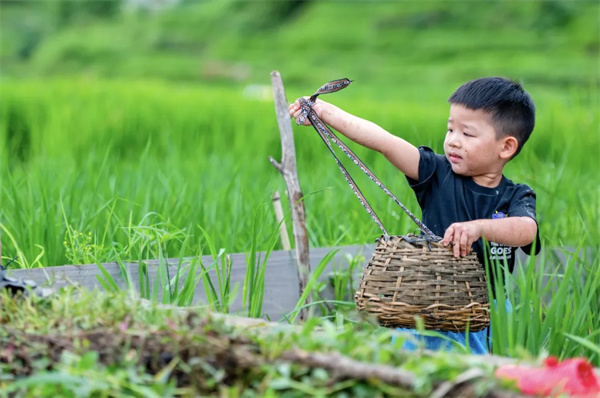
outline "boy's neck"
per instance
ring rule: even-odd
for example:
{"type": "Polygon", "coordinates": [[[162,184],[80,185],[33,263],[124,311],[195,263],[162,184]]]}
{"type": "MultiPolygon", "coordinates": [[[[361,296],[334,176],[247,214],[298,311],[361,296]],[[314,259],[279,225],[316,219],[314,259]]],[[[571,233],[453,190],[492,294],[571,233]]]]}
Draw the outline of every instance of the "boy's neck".
{"type": "Polygon", "coordinates": [[[500,185],[503,176],[501,171],[500,173],[491,173],[482,175],[474,176],[472,178],[473,182],[480,186],[490,188],[494,188],[500,185]]]}

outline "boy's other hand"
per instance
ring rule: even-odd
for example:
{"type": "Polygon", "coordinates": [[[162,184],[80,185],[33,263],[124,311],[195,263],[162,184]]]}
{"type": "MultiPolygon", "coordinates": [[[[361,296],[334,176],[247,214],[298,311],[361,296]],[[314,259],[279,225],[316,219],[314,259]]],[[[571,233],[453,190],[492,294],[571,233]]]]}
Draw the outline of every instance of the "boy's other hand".
{"type": "MultiPolygon", "coordinates": [[[[298,98],[294,103],[290,104],[288,109],[291,116],[296,119],[300,116],[301,110],[300,100],[298,98]]],[[[312,108],[317,114],[320,118],[322,113],[322,102],[318,98],[312,108]]],[[[311,125],[310,121],[307,117],[302,124],[305,126],[309,126],[311,125]]],[[[308,101],[310,97],[306,96],[304,99],[308,101]]]]}
{"type": "Polygon", "coordinates": [[[471,221],[465,222],[454,223],[449,226],[446,231],[443,238],[442,243],[445,247],[446,246],[453,242],[453,253],[455,257],[465,257],[471,249],[472,244],[482,236],[483,229],[479,222],[475,221],[471,221]]]}

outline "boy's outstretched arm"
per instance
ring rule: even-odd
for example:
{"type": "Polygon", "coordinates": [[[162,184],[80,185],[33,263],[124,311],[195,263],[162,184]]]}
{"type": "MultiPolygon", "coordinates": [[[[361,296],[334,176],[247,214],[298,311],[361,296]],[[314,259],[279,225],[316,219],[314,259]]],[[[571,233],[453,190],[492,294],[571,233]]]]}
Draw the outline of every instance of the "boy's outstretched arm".
{"type": "MultiPolygon", "coordinates": [[[[351,114],[327,102],[317,99],[313,109],[323,121],[334,129],[355,142],[361,145],[381,153],[396,167],[411,179],[418,180],[418,171],[420,156],[418,149],[413,145],[399,137],[393,135],[374,123],[351,114]]],[[[298,100],[289,106],[289,112],[292,117],[297,118],[300,113],[300,104],[298,100]]],[[[303,125],[310,125],[310,121],[306,119],[303,125]]]]}
{"type": "Polygon", "coordinates": [[[515,247],[525,246],[533,242],[536,237],[537,231],[537,224],[535,220],[529,217],[510,217],[501,219],[481,219],[464,222],[454,223],[449,226],[446,231],[443,238],[442,243],[447,246],[452,242],[454,244],[453,249],[455,257],[466,256],[470,249],[473,243],[482,237],[491,242],[495,242],[504,245],[515,247]]]}

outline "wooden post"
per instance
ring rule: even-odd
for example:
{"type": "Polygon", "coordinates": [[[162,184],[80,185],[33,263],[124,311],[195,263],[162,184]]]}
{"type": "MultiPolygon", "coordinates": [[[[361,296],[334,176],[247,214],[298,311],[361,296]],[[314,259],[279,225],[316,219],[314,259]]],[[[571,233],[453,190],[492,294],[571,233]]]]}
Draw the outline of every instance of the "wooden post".
{"type": "MultiPolygon", "coordinates": [[[[278,71],[272,71],[271,76],[276,114],[281,137],[282,151],[282,160],[280,164],[269,156],[269,160],[282,175],[285,181],[291,210],[299,284],[300,297],[305,290],[311,271],[310,267],[308,237],[306,227],[306,213],[297,173],[295,149],[291,124],[291,118],[288,111],[288,105],[281,76],[278,71]]],[[[303,308],[299,314],[300,320],[306,320],[307,308],[303,308]]],[[[305,304],[310,303],[310,294],[306,300],[305,304]]]]}

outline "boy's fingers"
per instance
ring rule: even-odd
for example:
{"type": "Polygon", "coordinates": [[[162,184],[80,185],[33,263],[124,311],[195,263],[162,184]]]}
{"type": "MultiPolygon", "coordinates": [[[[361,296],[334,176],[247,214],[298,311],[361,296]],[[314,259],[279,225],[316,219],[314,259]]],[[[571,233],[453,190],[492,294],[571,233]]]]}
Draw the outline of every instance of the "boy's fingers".
{"type": "Polygon", "coordinates": [[[455,257],[459,258],[464,251],[464,249],[468,238],[464,232],[459,229],[458,229],[454,232],[453,241],[453,252],[455,257]]]}
{"type": "Polygon", "coordinates": [[[466,256],[470,247],[470,240],[469,236],[466,232],[462,234],[461,241],[461,254],[463,257],[466,256]]]}
{"type": "Polygon", "coordinates": [[[454,230],[453,226],[450,226],[445,232],[442,242],[442,243],[444,246],[448,246],[452,240],[454,230]]]}
{"type": "MultiPolygon", "coordinates": [[[[289,105],[288,110],[289,114],[295,119],[299,119],[298,118],[302,112],[302,108],[299,100],[296,100],[295,102],[289,105]]],[[[306,126],[310,126],[311,124],[307,118],[302,124],[302,125],[306,126]]],[[[304,97],[308,99],[310,97],[304,97]]]]}
{"type": "Polygon", "coordinates": [[[453,253],[455,257],[465,257],[470,251],[475,240],[473,235],[465,225],[460,223],[456,223],[449,226],[444,235],[442,243],[445,247],[452,243],[453,247],[452,246],[453,253]]]}

